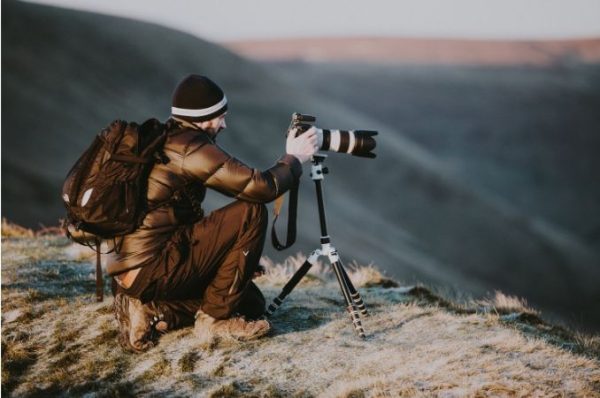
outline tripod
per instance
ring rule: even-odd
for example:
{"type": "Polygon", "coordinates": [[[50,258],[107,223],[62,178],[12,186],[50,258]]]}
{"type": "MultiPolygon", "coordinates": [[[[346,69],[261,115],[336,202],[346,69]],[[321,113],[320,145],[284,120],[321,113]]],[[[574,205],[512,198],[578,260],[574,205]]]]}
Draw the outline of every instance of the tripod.
{"type": "Polygon", "coordinates": [[[321,166],[327,156],[322,154],[315,154],[312,160],[311,175],[311,179],[315,182],[321,231],[321,248],[314,250],[303,264],[296,272],[283,288],[281,293],[273,301],[269,306],[266,312],[266,316],[271,316],[274,312],[316,262],[320,256],[327,256],[330,262],[340,286],[343,295],[355,330],[361,338],[365,338],[365,333],[360,318],[360,314],[367,316],[368,312],[360,295],[353,285],[340,259],[337,250],[332,246],[327,230],[323,198],[322,183],[325,174],[328,174],[328,168],[321,166]]]}

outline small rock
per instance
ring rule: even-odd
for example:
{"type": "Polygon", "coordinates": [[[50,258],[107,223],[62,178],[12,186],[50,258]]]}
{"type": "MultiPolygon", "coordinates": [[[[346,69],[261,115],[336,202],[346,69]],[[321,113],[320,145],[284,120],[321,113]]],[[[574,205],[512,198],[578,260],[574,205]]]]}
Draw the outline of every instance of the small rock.
{"type": "Polygon", "coordinates": [[[17,309],[2,313],[3,323],[9,323],[16,321],[22,314],[22,311],[18,309],[17,309]]]}

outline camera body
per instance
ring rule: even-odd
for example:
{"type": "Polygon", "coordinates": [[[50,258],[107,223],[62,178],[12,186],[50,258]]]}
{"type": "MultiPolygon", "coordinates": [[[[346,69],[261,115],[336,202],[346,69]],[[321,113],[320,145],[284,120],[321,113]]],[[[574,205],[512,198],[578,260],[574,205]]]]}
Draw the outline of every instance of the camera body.
{"type": "MultiPolygon", "coordinates": [[[[379,133],[377,131],[367,130],[344,130],[324,129],[316,128],[319,150],[351,154],[358,157],[375,158],[377,154],[371,153],[377,143],[373,137],[379,133]]],[[[301,135],[313,126],[316,121],[316,117],[309,115],[298,113],[293,113],[290,125],[288,132],[295,129],[298,131],[297,135],[301,135]]]]}

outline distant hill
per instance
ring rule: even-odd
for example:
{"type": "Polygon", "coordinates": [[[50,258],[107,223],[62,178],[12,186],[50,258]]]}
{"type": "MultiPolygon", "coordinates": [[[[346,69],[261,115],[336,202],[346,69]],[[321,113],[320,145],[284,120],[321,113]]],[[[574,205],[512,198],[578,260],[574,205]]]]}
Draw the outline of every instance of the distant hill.
{"type": "Polygon", "coordinates": [[[439,39],[409,38],[375,38],[371,37],[337,38],[325,38],[294,39],[250,40],[231,41],[223,44],[228,48],[240,54],[254,59],[276,61],[326,61],[330,62],[353,61],[372,63],[387,63],[477,65],[533,65],[537,66],[578,62],[589,63],[600,62],[600,38],[595,38],[575,40],[521,41],[439,39]]]}
{"type": "MultiPolygon", "coordinates": [[[[149,117],[167,118],[172,87],[187,73],[201,73],[211,76],[224,87],[230,100],[229,127],[218,141],[227,150],[256,168],[267,168],[284,151],[284,134],[292,111],[316,114],[322,127],[379,129],[375,161],[332,154],[327,161],[330,171],[324,186],[330,235],[345,261],[373,262],[403,282],[425,281],[477,295],[496,289],[523,296],[548,313],[592,327],[600,325],[600,317],[594,304],[600,300],[596,282],[600,277],[598,254],[570,232],[533,218],[507,202],[461,182],[445,162],[392,126],[325,96],[301,83],[289,80],[272,69],[243,58],[223,48],[180,32],[141,22],[19,2],[2,3],[2,215],[25,225],[54,225],[63,212],[58,192],[66,172],[97,131],[116,118],[140,121],[149,117]]],[[[319,233],[313,184],[305,175],[300,193],[298,250],[307,253],[317,248],[319,233]]],[[[206,202],[207,211],[228,201],[214,194],[206,202]]],[[[265,252],[276,259],[286,255],[267,247],[265,252]]]]}

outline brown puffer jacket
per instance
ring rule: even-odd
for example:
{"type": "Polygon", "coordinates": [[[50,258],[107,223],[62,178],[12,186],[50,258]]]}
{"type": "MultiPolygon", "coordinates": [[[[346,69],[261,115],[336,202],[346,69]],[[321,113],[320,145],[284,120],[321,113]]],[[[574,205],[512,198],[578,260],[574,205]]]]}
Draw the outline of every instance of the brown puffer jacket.
{"type": "Polygon", "coordinates": [[[182,198],[171,205],[159,207],[147,214],[141,226],[134,232],[124,237],[120,250],[108,257],[107,271],[109,275],[113,276],[131,269],[159,262],[165,262],[166,250],[169,241],[181,230],[183,225],[198,221],[202,217],[199,213],[199,205],[205,197],[206,188],[212,188],[226,195],[247,201],[262,203],[270,202],[291,188],[295,180],[302,174],[302,166],[298,159],[291,155],[284,155],[269,169],[263,172],[249,167],[220,148],[206,132],[185,126],[171,119],[167,123],[169,134],[163,150],[170,161],[165,164],[157,164],[150,173],[147,197],[150,207],[169,200],[174,196],[182,198]]]}

